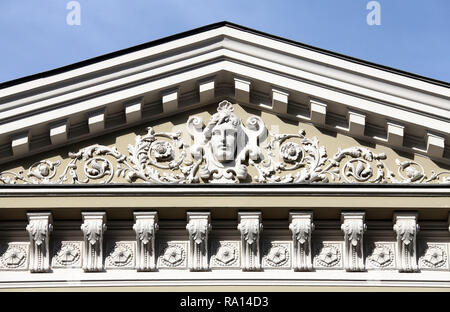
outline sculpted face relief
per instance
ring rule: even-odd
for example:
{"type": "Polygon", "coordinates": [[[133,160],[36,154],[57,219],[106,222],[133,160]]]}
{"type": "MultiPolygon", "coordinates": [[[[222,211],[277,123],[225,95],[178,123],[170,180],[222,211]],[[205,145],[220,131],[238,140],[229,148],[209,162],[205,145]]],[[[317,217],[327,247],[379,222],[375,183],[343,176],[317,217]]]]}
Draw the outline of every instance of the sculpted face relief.
{"type": "Polygon", "coordinates": [[[236,146],[237,130],[228,124],[222,124],[215,127],[212,133],[211,141],[211,145],[214,157],[220,162],[226,162],[234,160],[235,156],[236,146]]]}

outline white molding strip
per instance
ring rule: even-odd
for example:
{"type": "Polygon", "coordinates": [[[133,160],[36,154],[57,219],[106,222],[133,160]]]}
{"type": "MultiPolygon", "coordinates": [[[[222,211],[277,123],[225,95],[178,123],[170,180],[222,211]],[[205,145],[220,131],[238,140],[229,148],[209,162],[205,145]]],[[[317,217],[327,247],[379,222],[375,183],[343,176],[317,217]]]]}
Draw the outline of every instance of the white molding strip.
{"type": "Polygon", "coordinates": [[[114,184],[109,186],[99,185],[87,185],[83,186],[63,185],[0,185],[0,197],[17,196],[55,196],[60,195],[65,196],[82,195],[86,196],[100,194],[103,196],[117,196],[118,194],[135,195],[144,195],[165,194],[170,195],[177,194],[181,196],[198,195],[223,195],[242,196],[246,195],[271,196],[277,195],[288,196],[295,196],[334,195],[339,194],[349,196],[353,195],[358,196],[364,195],[381,196],[450,196],[450,188],[444,185],[440,186],[430,185],[410,186],[403,184],[392,184],[372,187],[368,185],[355,187],[347,184],[337,184],[325,186],[314,185],[310,186],[274,185],[267,186],[255,185],[248,185],[234,186],[226,185],[220,186],[198,185],[181,186],[169,185],[160,186],[158,185],[134,184],[130,187],[129,184],[114,184]]]}
{"type": "Polygon", "coordinates": [[[348,272],[337,270],[326,270],[311,272],[293,272],[289,270],[283,271],[243,272],[239,270],[212,271],[203,273],[174,270],[163,270],[156,272],[136,272],[132,270],[113,270],[106,272],[86,273],[79,269],[54,269],[53,273],[43,274],[34,274],[27,272],[3,272],[0,276],[0,288],[32,288],[55,287],[76,287],[141,286],[233,286],[237,285],[284,286],[355,286],[362,287],[366,286],[387,287],[437,287],[450,288],[450,275],[442,272],[433,272],[429,271],[411,274],[398,272],[390,270],[383,271],[353,272],[348,272]]]}

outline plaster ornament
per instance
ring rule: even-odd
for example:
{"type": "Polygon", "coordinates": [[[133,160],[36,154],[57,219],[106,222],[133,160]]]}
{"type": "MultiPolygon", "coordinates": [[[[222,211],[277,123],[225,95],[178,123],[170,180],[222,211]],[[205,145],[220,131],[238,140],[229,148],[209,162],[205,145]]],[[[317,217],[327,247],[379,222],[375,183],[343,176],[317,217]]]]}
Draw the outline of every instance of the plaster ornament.
{"type": "Polygon", "coordinates": [[[193,117],[188,120],[188,131],[194,140],[194,144],[191,148],[191,154],[195,160],[205,159],[206,164],[200,167],[200,177],[214,183],[236,183],[238,179],[245,179],[247,176],[247,168],[244,162],[248,158],[254,161],[262,159],[262,152],[259,146],[259,139],[262,139],[266,132],[266,128],[262,119],[256,116],[250,117],[247,121],[247,127],[245,127],[240,119],[233,113],[234,109],[231,103],[227,101],[223,101],[218,104],[217,112],[211,118],[207,125],[203,129],[203,120],[199,117],[193,117]]]}
{"type": "Polygon", "coordinates": [[[83,222],[81,226],[81,231],[82,229],[84,237],[83,260],[83,269],[87,272],[103,271],[103,235],[106,230],[106,213],[102,212],[82,212],[83,222]]]}
{"type": "Polygon", "coordinates": [[[112,250],[111,254],[107,257],[107,261],[111,267],[119,268],[123,268],[128,267],[133,265],[133,249],[130,243],[115,243],[114,249],[112,250]]]}
{"type": "Polygon", "coordinates": [[[5,253],[2,255],[1,260],[5,268],[10,269],[24,269],[26,266],[27,256],[27,249],[29,248],[25,248],[25,246],[17,244],[9,244],[7,249],[5,253]]]}
{"type": "Polygon", "coordinates": [[[443,267],[447,262],[447,254],[444,248],[445,244],[444,246],[436,245],[429,245],[424,255],[420,259],[423,266],[434,269],[443,267]]]}
{"type": "Polygon", "coordinates": [[[56,254],[54,258],[56,263],[64,267],[70,267],[77,266],[80,260],[81,256],[81,250],[79,245],[78,242],[62,242],[59,250],[56,254]]]}
{"type": "Polygon", "coordinates": [[[156,270],[155,236],[158,229],[159,229],[157,212],[134,212],[135,223],[133,226],[133,228],[136,233],[136,271],[152,271],[156,270]]]}
{"type": "Polygon", "coordinates": [[[292,233],[293,247],[293,267],[295,271],[311,271],[313,268],[311,256],[311,234],[314,229],[314,225],[312,222],[312,212],[290,212],[290,221],[289,228],[292,233]]]}
{"type": "Polygon", "coordinates": [[[188,212],[187,215],[188,219],[188,223],[186,229],[188,230],[190,242],[189,247],[189,269],[192,271],[205,271],[209,269],[208,262],[208,234],[211,230],[210,217],[210,212],[188,212]]]}
{"type": "Polygon", "coordinates": [[[324,243],[318,251],[317,249],[317,254],[315,257],[315,262],[318,267],[322,267],[329,268],[337,267],[340,264],[341,260],[341,252],[339,248],[334,244],[324,243]]]}
{"type": "Polygon", "coordinates": [[[29,234],[30,240],[30,245],[29,268],[31,272],[46,272],[50,271],[49,237],[53,227],[52,224],[52,215],[48,212],[44,212],[40,213],[27,213],[29,223],[26,228],[29,234]]]}
{"type": "Polygon", "coordinates": [[[280,267],[284,266],[288,263],[289,257],[289,252],[287,247],[281,244],[271,244],[267,254],[264,258],[265,258],[265,263],[272,267],[280,267]]]}
{"type": "Polygon", "coordinates": [[[350,271],[364,271],[365,269],[364,265],[363,244],[363,234],[366,230],[366,224],[364,223],[365,213],[363,212],[343,212],[341,216],[342,222],[341,228],[344,233],[344,266],[345,270],[350,271]]]}
{"type": "Polygon", "coordinates": [[[391,248],[388,245],[378,244],[379,243],[375,244],[370,256],[368,258],[369,262],[375,267],[380,268],[385,268],[391,265],[394,259],[394,256],[391,248]]]}
{"type": "Polygon", "coordinates": [[[219,266],[223,266],[225,267],[234,265],[237,262],[238,258],[238,251],[235,245],[236,244],[228,243],[220,243],[220,247],[218,247],[216,253],[212,258],[213,262],[219,266]]]}
{"type": "Polygon", "coordinates": [[[261,269],[260,252],[260,235],[262,231],[263,227],[261,221],[261,212],[239,212],[239,220],[238,229],[241,234],[241,266],[243,271],[256,271],[261,269]]]}
{"type": "Polygon", "coordinates": [[[393,228],[396,233],[397,241],[397,254],[398,268],[400,272],[414,272],[418,271],[417,258],[417,250],[416,237],[419,230],[419,226],[417,223],[417,213],[395,213],[394,216],[394,226],[393,228]]]}
{"type": "Polygon", "coordinates": [[[233,104],[227,101],[221,101],[216,111],[205,126],[202,117],[192,116],[187,120],[186,127],[193,141],[182,141],[181,132],[156,132],[149,126],[146,135],[137,135],[134,144],[129,144],[127,153],[118,150],[115,146],[111,147],[95,144],[68,155],[71,161],[63,167],[59,161],[43,160],[35,163],[28,168],[27,175],[22,171],[0,171],[0,182],[6,184],[80,184],[93,183],[104,184],[122,182],[121,177],[131,183],[136,182],[174,184],[201,183],[238,183],[248,178],[248,167],[253,166],[258,173],[251,180],[257,183],[325,183],[341,181],[345,183],[437,183],[450,184],[450,171],[446,171],[426,173],[422,165],[414,161],[402,161],[396,159],[396,173],[385,164],[387,157],[384,153],[375,153],[367,148],[359,146],[338,149],[332,157],[328,157],[325,146],[321,146],[317,137],[307,138],[304,129],[294,134],[278,134],[269,132],[267,137],[267,130],[262,118],[252,115],[244,125],[241,119],[233,113],[233,104]]]}
{"type": "Polygon", "coordinates": [[[181,266],[184,262],[186,257],[185,250],[182,245],[176,244],[169,244],[166,249],[165,249],[161,258],[161,261],[165,266],[170,267],[177,267],[181,266]]]}

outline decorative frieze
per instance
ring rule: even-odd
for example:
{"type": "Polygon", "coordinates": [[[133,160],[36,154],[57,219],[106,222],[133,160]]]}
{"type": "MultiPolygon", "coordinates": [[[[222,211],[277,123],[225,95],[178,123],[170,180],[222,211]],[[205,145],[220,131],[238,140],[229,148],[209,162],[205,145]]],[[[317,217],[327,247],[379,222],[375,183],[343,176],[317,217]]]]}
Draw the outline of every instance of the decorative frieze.
{"type": "Polygon", "coordinates": [[[253,183],[325,183],[332,182],[359,183],[450,183],[450,171],[432,171],[428,174],[419,162],[408,160],[403,161],[395,159],[396,169],[387,165],[387,155],[362,146],[355,146],[338,149],[330,158],[325,147],[320,145],[317,137],[307,138],[304,130],[299,129],[298,133],[268,133],[264,121],[258,116],[252,116],[244,123],[234,112],[234,105],[227,101],[223,101],[218,104],[217,111],[205,125],[201,116],[192,116],[187,120],[186,129],[193,140],[185,139],[181,132],[156,132],[149,126],[147,134],[136,136],[134,144],[129,144],[127,153],[120,151],[114,146],[92,145],[68,155],[71,160],[62,167],[60,161],[42,160],[31,165],[25,173],[21,172],[5,171],[0,173],[0,182],[6,184],[77,184],[92,183],[105,184],[118,182],[122,184],[124,179],[129,182],[166,184],[211,183],[245,183],[249,178],[249,167],[254,167],[256,173],[250,178],[253,183]]]}
{"type": "Polygon", "coordinates": [[[188,231],[190,243],[189,244],[189,269],[192,271],[205,271],[209,269],[208,260],[208,234],[211,230],[210,217],[210,212],[187,212],[187,219],[188,223],[186,227],[188,231]]]}
{"type": "Polygon", "coordinates": [[[417,223],[417,213],[398,212],[394,214],[394,226],[393,228],[396,233],[397,241],[397,265],[400,272],[413,272],[418,271],[417,258],[417,250],[416,237],[419,230],[419,226],[417,223]]]}
{"type": "Polygon", "coordinates": [[[151,271],[156,270],[156,265],[155,236],[158,229],[159,229],[157,212],[134,212],[135,225],[134,223],[133,227],[136,234],[136,267],[137,271],[151,271]]]}
{"type": "Polygon", "coordinates": [[[82,212],[83,224],[80,226],[84,236],[83,261],[83,269],[87,272],[103,271],[103,235],[106,230],[106,212],[82,212]]]}
{"type": "Polygon", "coordinates": [[[350,271],[364,271],[365,269],[364,265],[363,244],[363,234],[366,229],[366,225],[364,222],[365,216],[365,212],[342,212],[341,217],[341,221],[342,223],[341,228],[344,233],[344,266],[345,270],[350,271]]]}
{"type": "Polygon", "coordinates": [[[30,240],[30,253],[29,268],[31,272],[48,272],[50,269],[50,260],[49,241],[50,233],[53,229],[52,220],[52,214],[49,212],[38,212],[36,213],[27,213],[27,215],[29,222],[26,228],[29,234],[30,240]]]}
{"type": "Polygon", "coordinates": [[[262,231],[263,227],[261,221],[262,216],[261,212],[238,212],[239,219],[238,230],[240,231],[241,237],[241,267],[243,271],[255,271],[261,269],[260,250],[260,235],[262,231]]]}
{"type": "Polygon", "coordinates": [[[292,233],[293,249],[292,261],[294,270],[297,271],[311,271],[313,268],[312,264],[311,251],[311,234],[314,229],[313,218],[313,212],[290,212],[289,216],[290,220],[289,228],[292,233]]]}

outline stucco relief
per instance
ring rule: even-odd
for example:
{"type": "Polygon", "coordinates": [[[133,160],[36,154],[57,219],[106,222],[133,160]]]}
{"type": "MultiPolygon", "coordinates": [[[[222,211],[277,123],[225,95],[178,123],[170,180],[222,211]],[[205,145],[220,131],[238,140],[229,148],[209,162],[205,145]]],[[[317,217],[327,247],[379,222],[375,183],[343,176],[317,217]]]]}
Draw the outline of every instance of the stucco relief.
{"type": "Polygon", "coordinates": [[[44,160],[36,162],[23,171],[17,170],[8,170],[0,173],[0,181],[4,184],[80,184],[93,183],[106,184],[127,181],[131,183],[156,183],[175,184],[198,183],[309,183],[315,182],[330,183],[450,183],[450,171],[427,170],[417,161],[396,159],[388,165],[386,153],[377,153],[363,146],[340,148],[329,157],[326,147],[321,145],[317,137],[308,138],[304,130],[300,129],[295,133],[276,133],[269,131],[261,117],[252,116],[244,123],[234,112],[233,105],[227,101],[223,101],[218,104],[217,111],[206,124],[200,116],[192,116],[187,120],[185,128],[191,139],[183,137],[182,132],[157,132],[151,127],[147,127],[147,135],[136,135],[134,144],[129,144],[127,152],[120,150],[115,146],[92,145],[68,154],[69,162],[64,164],[58,160],[44,160]],[[250,169],[256,174],[249,174],[250,169]]]}

